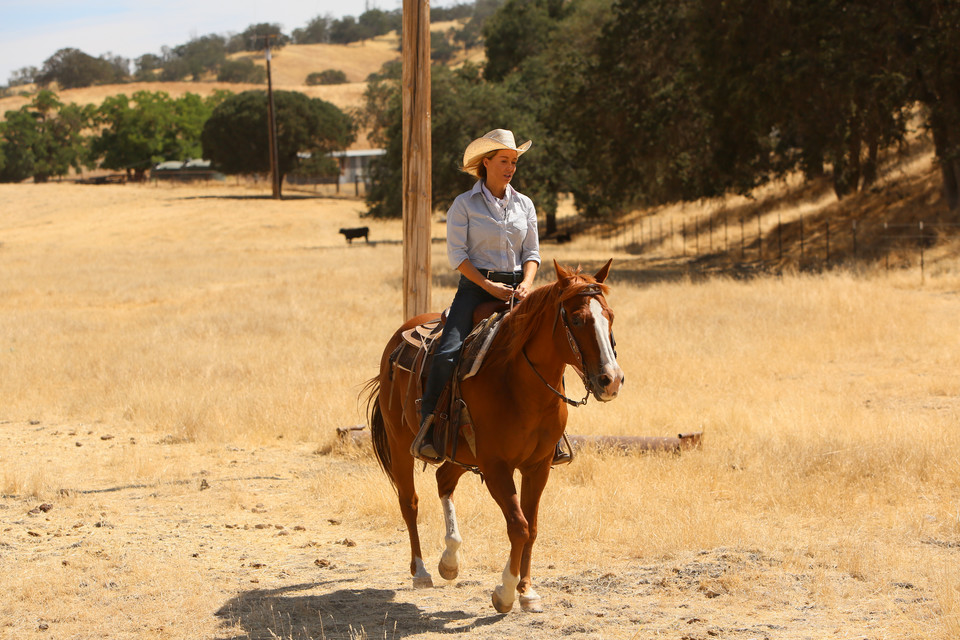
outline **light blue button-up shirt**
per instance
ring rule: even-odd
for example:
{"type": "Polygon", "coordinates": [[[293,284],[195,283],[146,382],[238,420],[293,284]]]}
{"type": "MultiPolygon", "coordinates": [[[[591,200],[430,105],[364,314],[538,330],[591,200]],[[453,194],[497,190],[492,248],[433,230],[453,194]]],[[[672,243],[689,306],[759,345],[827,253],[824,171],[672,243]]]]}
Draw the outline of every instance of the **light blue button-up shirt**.
{"type": "Polygon", "coordinates": [[[478,270],[511,271],[521,270],[523,264],[530,260],[540,263],[539,243],[536,211],[531,199],[507,185],[502,209],[485,197],[482,181],[477,181],[472,189],[458,196],[448,211],[446,224],[448,256],[451,266],[456,270],[464,260],[469,260],[478,270]]]}

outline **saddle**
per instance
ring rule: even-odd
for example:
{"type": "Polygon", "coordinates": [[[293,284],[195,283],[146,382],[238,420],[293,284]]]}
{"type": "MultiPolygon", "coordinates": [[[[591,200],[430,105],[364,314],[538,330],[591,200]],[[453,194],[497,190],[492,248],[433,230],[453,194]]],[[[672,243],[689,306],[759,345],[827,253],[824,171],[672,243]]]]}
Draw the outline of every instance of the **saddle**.
{"type": "MultiPolygon", "coordinates": [[[[463,343],[460,356],[452,377],[445,386],[438,400],[432,429],[433,443],[436,450],[443,453],[446,460],[459,464],[455,456],[461,435],[472,452],[476,456],[475,434],[469,411],[460,394],[459,382],[475,375],[480,369],[508,309],[507,303],[489,302],[478,306],[473,315],[474,327],[463,343]]],[[[396,369],[403,369],[411,374],[404,398],[404,405],[412,399],[418,404],[432,364],[432,356],[446,320],[446,311],[440,318],[414,327],[403,332],[402,339],[390,356],[390,379],[394,381],[396,369]]]]}

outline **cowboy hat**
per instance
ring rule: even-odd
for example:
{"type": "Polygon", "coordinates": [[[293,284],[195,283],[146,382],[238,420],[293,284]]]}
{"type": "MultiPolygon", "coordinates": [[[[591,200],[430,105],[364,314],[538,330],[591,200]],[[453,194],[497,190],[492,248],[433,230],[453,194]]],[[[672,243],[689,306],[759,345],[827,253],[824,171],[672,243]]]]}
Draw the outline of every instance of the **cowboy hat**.
{"type": "Polygon", "coordinates": [[[504,149],[516,151],[519,157],[532,146],[532,141],[528,141],[518,147],[512,132],[504,129],[495,129],[472,141],[465,150],[463,160],[463,171],[479,178],[477,170],[482,159],[488,152],[504,149]]]}

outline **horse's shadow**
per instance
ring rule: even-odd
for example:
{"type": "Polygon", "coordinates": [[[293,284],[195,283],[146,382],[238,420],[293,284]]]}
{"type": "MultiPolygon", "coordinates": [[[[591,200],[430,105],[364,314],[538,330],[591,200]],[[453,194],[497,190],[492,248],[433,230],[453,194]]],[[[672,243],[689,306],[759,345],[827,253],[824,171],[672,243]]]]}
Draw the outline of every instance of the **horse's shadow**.
{"type": "Polygon", "coordinates": [[[346,587],[352,580],[337,580],[327,582],[298,584],[274,589],[256,589],[242,593],[226,602],[215,614],[229,630],[220,640],[265,640],[280,637],[292,640],[305,640],[316,638],[353,640],[358,637],[380,637],[401,638],[426,632],[443,633],[467,633],[502,619],[502,614],[475,618],[464,611],[426,612],[413,603],[395,600],[396,591],[383,589],[346,587]]]}

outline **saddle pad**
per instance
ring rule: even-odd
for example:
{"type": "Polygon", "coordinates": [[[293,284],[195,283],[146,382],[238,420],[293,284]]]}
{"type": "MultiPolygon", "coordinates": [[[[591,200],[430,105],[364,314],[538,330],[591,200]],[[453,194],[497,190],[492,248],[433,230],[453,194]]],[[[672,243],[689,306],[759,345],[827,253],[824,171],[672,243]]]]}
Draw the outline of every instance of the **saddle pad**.
{"type": "Polygon", "coordinates": [[[498,331],[505,314],[503,311],[492,315],[475,327],[464,343],[459,366],[459,379],[464,380],[474,376],[480,369],[498,331]]]}

